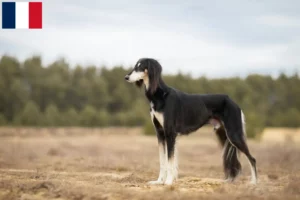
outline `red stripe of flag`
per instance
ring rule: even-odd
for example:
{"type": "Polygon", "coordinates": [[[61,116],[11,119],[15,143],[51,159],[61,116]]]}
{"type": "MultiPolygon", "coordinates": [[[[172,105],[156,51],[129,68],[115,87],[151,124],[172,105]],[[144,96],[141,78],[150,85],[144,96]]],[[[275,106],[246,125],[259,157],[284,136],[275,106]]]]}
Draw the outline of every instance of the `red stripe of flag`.
{"type": "Polygon", "coordinates": [[[29,28],[32,29],[41,29],[42,27],[42,2],[29,2],[29,28]]]}

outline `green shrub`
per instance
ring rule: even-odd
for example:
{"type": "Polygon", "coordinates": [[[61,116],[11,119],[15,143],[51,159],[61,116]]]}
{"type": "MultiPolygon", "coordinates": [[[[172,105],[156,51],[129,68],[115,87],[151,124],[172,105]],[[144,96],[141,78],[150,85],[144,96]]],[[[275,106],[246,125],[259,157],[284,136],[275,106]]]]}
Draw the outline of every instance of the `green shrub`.
{"type": "Polygon", "coordinates": [[[57,108],[54,104],[49,104],[51,105],[48,105],[45,111],[43,121],[43,125],[50,126],[57,126],[65,124],[63,123],[61,115],[57,108]]]}
{"type": "Polygon", "coordinates": [[[63,115],[64,115],[63,120],[63,122],[65,126],[78,126],[78,125],[80,121],[80,117],[77,111],[73,108],[69,108],[63,115]]]}
{"type": "Polygon", "coordinates": [[[35,102],[31,101],[28,101],[21,112],[20,113],[14,120],[14,124],[16,125],[35,126],[40,126],[41,124],[43,115],[41,113],[38,107],[35,102]]]}
{"type": "Polygon", "coordinates": [[[85,126],[97,126],[98,124],[98,114],[97,110],[92,106],[89,105],[85,106],[85,107],[80,114],[80,125],[85,126]]]}
{"type": "Polygon", "coordinates": [[[3,126],[7,124],[7,121],[4,115],[0,113],[0,126],[3,126]]]}
{"type": "Polygon", "coordinates": [[[97,116],[98,120],[98,125],[101,126],[106,126],[110,125],[110,117],[107,111],[106,110],[102,110],[98,112],[98,118],[97,116]]]}
{"type": "Polygon", "coordinates": [[[264,116],[258,115],[259,114],[252,112],[248,112],[250,113],[245,114],[245,118],[246,124],[245,123],[246,129],[246,133],[248,138],[254,138],[259,135],[263,131],[265,122],[264,120],[264,116]]]}

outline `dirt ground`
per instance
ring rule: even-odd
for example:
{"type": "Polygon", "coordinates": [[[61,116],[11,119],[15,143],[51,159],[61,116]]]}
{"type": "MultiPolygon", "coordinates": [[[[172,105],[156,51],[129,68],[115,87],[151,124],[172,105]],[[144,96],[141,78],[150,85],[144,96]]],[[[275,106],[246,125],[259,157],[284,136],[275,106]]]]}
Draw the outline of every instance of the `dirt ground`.
{"type": "Polygon", "coordinates": [[[249,141],[249,146],[253,155],[257,160],[259,183],[255,185],[250,185],[250,170],[246,157],[240,156],[243,168],[242,174],[232,183],[223,183],[222,152],[215,138],[211,129],[203,129],[187,137],[181,137],[177,140],[179,155],[179,180],[172,186],[150,186],[145,183],[158,177],[159,163],[156,136],[143,136],[140,129],[113,128],[109,129],[82,129],[78,128],[60,129],[28,129],[0,128],[0,199],[20,199],[24,200],[55,199],[178,199],[285,199],[300,199],[300,144],[272,144],[265,142],[249,141]]]}

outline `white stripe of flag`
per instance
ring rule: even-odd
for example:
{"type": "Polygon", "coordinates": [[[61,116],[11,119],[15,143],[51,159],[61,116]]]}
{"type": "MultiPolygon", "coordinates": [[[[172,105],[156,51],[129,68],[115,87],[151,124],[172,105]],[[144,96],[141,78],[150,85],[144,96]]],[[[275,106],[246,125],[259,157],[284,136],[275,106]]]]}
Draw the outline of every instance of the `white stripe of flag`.
{"type": "Polygon", "coordinates": [[[16,2],[16,20],[16,29],[28,29],[29,27],[29,2],[16,2]]]}

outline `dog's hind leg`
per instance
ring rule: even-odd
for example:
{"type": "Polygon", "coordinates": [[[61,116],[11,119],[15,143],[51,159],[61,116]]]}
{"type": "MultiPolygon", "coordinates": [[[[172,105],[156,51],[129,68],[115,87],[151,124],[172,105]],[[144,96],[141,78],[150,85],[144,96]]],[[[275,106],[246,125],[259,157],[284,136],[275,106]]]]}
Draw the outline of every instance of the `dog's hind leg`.
{"type": "Polygon", "coordinates": [[[249,163],[250,163],[251,171],[251,182],[252,184],[256,184],[257,180],[256,160],[255,159],[250,153],[249,149],[246,142],[244,138],[240,133],[228,132],[228,137],[230,138],[230,142],[239,150],[245,154],[248,159],[249,163]],[[234,133],[234,137],[233,135],[234,133]]]}
{"type": "Polygon", "coordinates": [[[245,117],[242,111],[241,112],[242,129],[243,131],[242,143],[245,143],[242,146],[243,148],[239,150],[241,151],[247,156],[251,169],[251,182],[252,184],[256,184],[257,182],[257,175],[256,160],[250,153],[249,149],[246,142],[246,128],[245,123],[246,125],[245,118],[245,117]]]}
{"type": "Polygon", "coordinates": [[[228,141],[225,128],[223,127],[225,126],[222,126],[215,130],[215,132],[216,134],[220,143],[223,148],[223,162],[225,177],[226,181],[233,181],[241,171],[241,165],[238,159],[237,154],[238,153],[236,147],[235,147],[228,141]]]}
{"type": "Polygon", "coordinates": [[[256,162],[255,158],[251,155],[247,144],[246,142],[245,125],[244,117],[242,112],[240,111],[241,113],[238,123],[242,123],[241,124],[240,128],[233,127],[233,124],[235,123],[231,123],[227,121],[227,124],[225,121],[225,125],[227,137],[230,143],[235,147],[246,155],[250,164],[251,170],[251,182],[252,184],[256,184],[257,182],[257,175],[256,162]]]}

